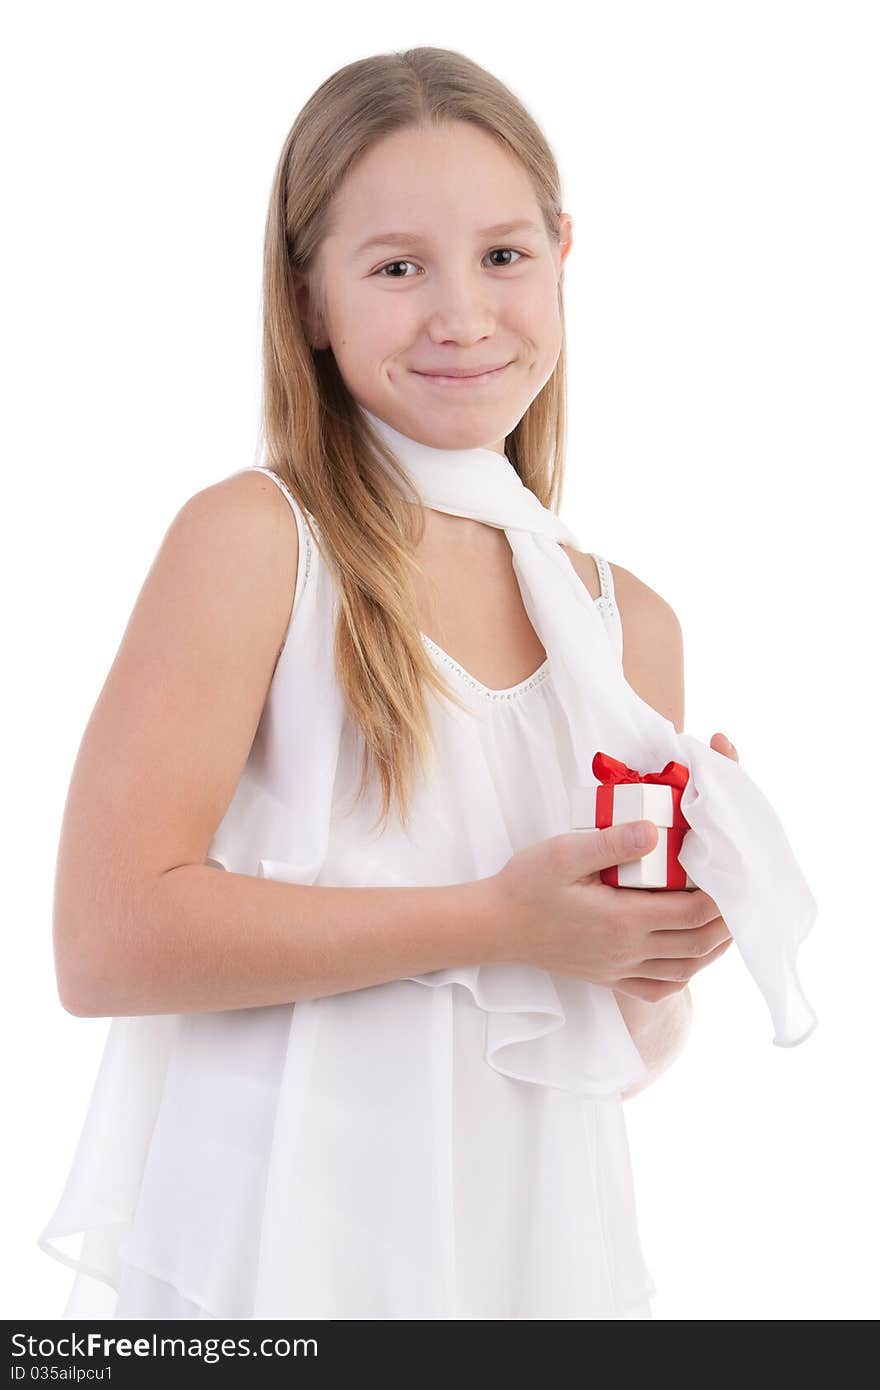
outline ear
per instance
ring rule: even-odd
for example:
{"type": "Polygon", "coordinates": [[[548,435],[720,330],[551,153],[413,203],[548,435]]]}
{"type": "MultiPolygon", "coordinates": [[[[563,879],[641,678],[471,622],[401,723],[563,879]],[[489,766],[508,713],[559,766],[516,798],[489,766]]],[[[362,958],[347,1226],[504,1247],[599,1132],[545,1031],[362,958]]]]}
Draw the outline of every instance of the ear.
{"type": "Polygon", "coordinates": [[[562,212],[559,216],[560,242],[559,249],[559,258],[560,270],[562,270],[573,243],[572,237],[573,225],[573,220],[570,214],[562,212]]]}
{"type": "Polygon", "coordinates": [[[329,347],[329,340],[321,325],[315,322],[317,316],[315,310],[309,277],[306,272],[292,270],[295,307],[303,326],[303,330],[310,347],[317,349],[329,347]]]}

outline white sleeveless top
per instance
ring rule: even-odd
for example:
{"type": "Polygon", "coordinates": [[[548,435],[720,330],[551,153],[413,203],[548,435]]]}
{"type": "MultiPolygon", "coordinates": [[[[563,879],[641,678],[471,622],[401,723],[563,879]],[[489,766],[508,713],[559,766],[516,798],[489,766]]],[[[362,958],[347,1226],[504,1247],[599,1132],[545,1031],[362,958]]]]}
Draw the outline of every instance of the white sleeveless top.
{"type": "MultiPolygon", "coordinates": [[[[63,1316],[136,1318],[531,1319],[649,1317],[654,1283],[642,1255],[621,1097],[587,1095],[577,1069],[592,1023],[578,1008],[576,982],[513,965],[432,973],[295,1004],[235,1010],[113,1019],[69,1178],[54,1214],[37,1239],[42,1249],[78,1271],[63,1316]]],[[[353,808],[361,767],[360,733],[345,715],[332,666],[335,584],[293,497],[278,475],[261,468],[284,491],[297,521],[300,559],[290,622],[245,770],[206,859],[220,869],[294,882],[341,886],[441,885],[493,874],[517,849],[570,829],[571,749],[548,658],[530,677],[504,690],[488,689],[425,635],[425,646],[469,706],[464,714],[430,691],[438,755],[431,779],[418,780],[408,829],[393,814],[383,835],[371,830],[380,808],[378,784],[353,808]],[[315,749],[308,711],[317,699],[338,706],[340,737],[315,749]],[[302,771],[317,761],[331,774],[312,785],[302,771]]],[[[608,563],[595,555],[601,584],[597,605],[620,661],[623,635],[608,563]]]]}

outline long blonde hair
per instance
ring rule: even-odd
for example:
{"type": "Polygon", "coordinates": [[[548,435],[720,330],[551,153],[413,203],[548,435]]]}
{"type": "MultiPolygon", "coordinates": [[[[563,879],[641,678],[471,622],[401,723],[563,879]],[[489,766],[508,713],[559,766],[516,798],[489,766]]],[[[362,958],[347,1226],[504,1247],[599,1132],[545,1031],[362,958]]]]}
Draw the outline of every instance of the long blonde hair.
{"type": "MultiPolygon", "coordinates": [[[[328,225],[330,204],[352,162],[377,141],[398,130],[467,121],[493,135],[529,174],[550,238],[559,243],[560,181],[556,161],[537,123],[504,84],[463,54],[446,49],[423,47],[353,61],[325,79],[302,108],[284,142],[274,178],[266,226],[263,275],[263,379],[262,428],[266,464],[282,477],[315,525],[311,532],[336,580],[339,603],[333,658],[348,711],[363,735],[363,763],[358,799],[364,794],[372,767],[381,781],[381,823],[386,824],[395,796],[403,822],[408,819],[416,760],[426,773],[434,748],[426,687],[461,705],[424,648],[418,621],[414,576],[420,568],[414,552],[425,522],[417,498],[390,451],[369,426],[341,377],[332,351],[312,349],[297,306],[293,272],[310,273],[328,225]]],[[[565,339],[561,279],[558,306],[563,325],[562,348],[553,373],[505,442],[505,452],[522,480],[547,507],[557,508],[562,485],[565,418],[565,339]]]]}

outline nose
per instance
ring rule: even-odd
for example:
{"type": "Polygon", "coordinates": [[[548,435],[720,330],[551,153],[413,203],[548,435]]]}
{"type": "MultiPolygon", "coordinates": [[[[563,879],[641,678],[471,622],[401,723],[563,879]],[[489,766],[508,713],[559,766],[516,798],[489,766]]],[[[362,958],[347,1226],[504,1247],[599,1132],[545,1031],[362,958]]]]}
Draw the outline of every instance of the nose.
{"type": "Polygon", "coordinates": [[[497,314],[490,285],[485,274],[473,274],[469,270],[449,274],[436,281],[433,301],[427,308],[427,329],[430,339],[435,342],[454,341],[461,343],[472,343],[491,335],[495,329],[497,314]]]}

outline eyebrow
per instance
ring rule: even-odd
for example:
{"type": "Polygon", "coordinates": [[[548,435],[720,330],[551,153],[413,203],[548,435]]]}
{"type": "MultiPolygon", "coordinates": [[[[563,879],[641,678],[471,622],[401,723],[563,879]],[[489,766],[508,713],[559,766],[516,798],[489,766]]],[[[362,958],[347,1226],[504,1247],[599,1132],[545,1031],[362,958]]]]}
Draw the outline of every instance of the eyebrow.
{"type": "MultiPolygon", "coordinates": [[[[417,234],[405,231],[389,231],[369,238],[356,248],[355,255],[359,255],[366,251],[377,247],[398,245],[406,243],[413,246],[424,244],[427,239],[417,234]]],[[[541,232],[541,227],[531,219],[522,219],[501,223],[483,229],[477,234],[480,238],[487,236],[503,236],[526,230],[541,232]]]]}

